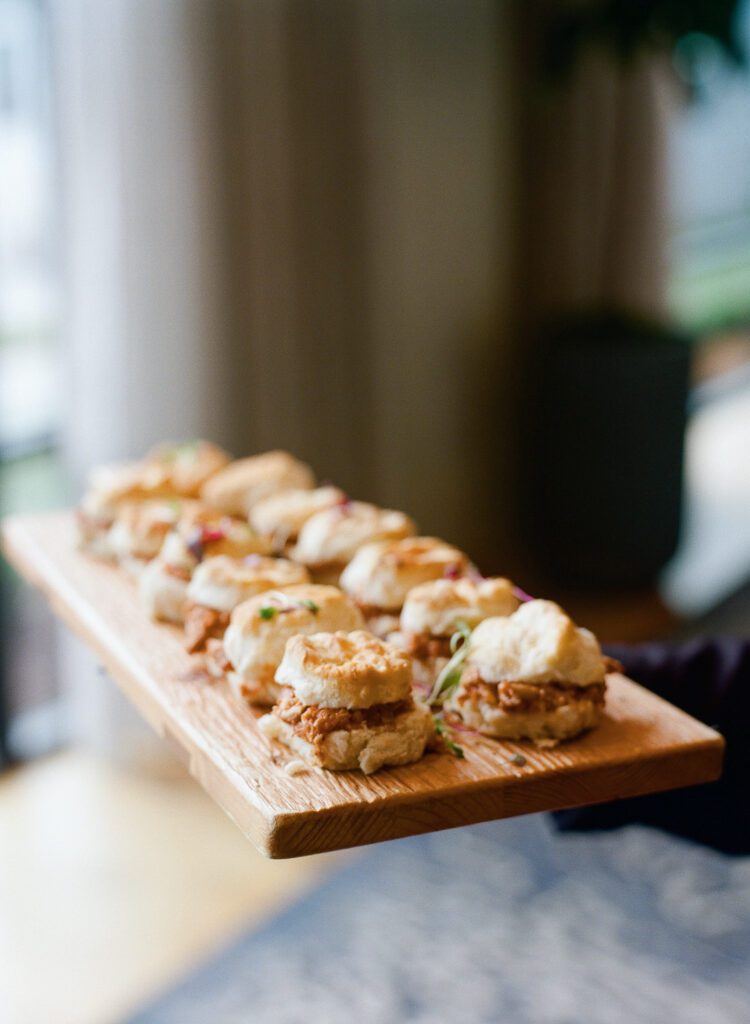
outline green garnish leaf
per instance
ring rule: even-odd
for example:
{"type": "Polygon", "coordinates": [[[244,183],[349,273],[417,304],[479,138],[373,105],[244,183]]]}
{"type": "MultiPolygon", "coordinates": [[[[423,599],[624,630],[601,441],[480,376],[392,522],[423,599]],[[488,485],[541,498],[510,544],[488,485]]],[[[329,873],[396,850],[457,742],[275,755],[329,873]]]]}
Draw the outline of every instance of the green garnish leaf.
{"type": "Polygon", "coordinates": [[[462,760],[465,756],[463,748],[452,740],[445,724],[443,720],[436,716],[433,717],[436,733],[441,737],[445,746],[452,755],[462,760]]]}
{"type": "Polygon", "coordinates": [[[465,623],[461,623],[458,629],[451,638],[451,644],[452,656],[440,672],[427,701],[429,705],[442,704],[458,687],[468,653],[471,631],[465,623]]]}
{"type": "Polygon", "coordinates": [[[266,596],[270,599],[278,601],[280,604],[264,606],[259,609],[259,614],[261,618],[268,620],[272,619],[276,616],[304,608],[315,614],[320,610],[318,605],[311,599],[302,599],[298,600],[290,598],[282,590],[276,591],[268,591],[266,596]]]}
{"type": "MultiPolygon", "coordinates": [[[[441,704],[453,694],[457,688],[460,682],[462,671],[462,661],[450,668],[450,671],[443,670],[439,675],[432,693],[429,699],[430,704],[441,704]]],[[[446,668],[447,670],[452,664],[449,662],[446,668]]]]}
{"type": "Polygon", "coordinates": [[[463,759],[465,755],[462,747],[457,744],[452,740],[448,738],[443,738],[451,754],[459,759],[463,759]]]}
{"type": "Polygon", "coordinates": [[[471,635],[471,629],[464,621],[460,620],[456,622],[456,628],[450,639],[450,650],[453,655],[462,646],[466,644],[471,635]]]}

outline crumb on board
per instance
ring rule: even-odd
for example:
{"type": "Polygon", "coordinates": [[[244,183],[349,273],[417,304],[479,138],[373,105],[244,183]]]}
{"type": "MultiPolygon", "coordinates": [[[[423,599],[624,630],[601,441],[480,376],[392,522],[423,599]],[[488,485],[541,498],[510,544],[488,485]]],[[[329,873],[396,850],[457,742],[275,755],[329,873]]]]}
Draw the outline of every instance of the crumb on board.
{"type": "Polygon", "coordinates": [[[284,770],[288,775],[293,776],[307,772],[309,770],[309,766],[305,762],[300,759],[295,759],[285,763],[284,770]]]}

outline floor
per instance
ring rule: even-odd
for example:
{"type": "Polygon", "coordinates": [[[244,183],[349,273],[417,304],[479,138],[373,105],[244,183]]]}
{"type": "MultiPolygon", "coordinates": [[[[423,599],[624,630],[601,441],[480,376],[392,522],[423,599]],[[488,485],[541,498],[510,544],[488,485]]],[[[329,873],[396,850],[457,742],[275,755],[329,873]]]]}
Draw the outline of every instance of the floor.
{"type": "Polygon", "coordinates": [[[750,995],[750,857],[731,858],[641,826],[603,834],[557,834],[547,815],[533,815],[374,846],[265,927],[249,931],[160,998],[127,1019],[129,1024],[432,1024],[734,1024],[747,1024],[750,995]]]}
{"type": "Polygon", "coordinates": [[[155,779],[119,768],[99,756],[76,750],[48,758],[0,777],[0,1021],[15,1024],[109,1024],[120,1019],[239,931],[256,925],[295,899],[338,862],[333,856],[278,862],[264,860],[190,778],[155,779]]]}

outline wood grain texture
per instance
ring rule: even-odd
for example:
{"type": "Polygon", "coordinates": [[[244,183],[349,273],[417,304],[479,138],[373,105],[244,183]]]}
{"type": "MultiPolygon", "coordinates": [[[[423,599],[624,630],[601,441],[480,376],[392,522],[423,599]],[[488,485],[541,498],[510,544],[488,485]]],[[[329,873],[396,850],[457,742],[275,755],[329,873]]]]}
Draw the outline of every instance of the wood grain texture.
{"type": "Polygon", "coordinates": [[[196,662],[185,653],[179,629],[149,622],[139,607],[132,583],[119,570],[91,559],[75,550],[72,515],[65,512],[8,519],[2,529],[6,556],[22,576],[45,593],[56,613],[85,640],[151,725],[181,753],[191,773],[261,852],[276,858],[299,856],[544,810],[588,804],[711,781],[720,774],[724,743],[718,733],[620,675],[610,675],[605,717],[598,729],[553,750],[539,750],[529,745],[462,735],[463,761],[446,754],[428,754],[417,764],[374,774],[312,772],[290,777],[283,768],[288,756],[280,747],[272,749],[257,729],[254,713],[230,693],[228,687],[196,677],[196,662]],[[527,762],[519,767],[509,760],[518,751],[527,762]]]}

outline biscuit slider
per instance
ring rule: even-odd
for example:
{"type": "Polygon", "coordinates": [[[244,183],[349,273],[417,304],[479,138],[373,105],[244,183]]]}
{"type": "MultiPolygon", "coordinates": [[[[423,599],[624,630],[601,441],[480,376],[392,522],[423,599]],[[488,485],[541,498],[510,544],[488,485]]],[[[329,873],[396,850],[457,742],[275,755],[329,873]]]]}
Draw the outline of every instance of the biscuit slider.
{"type": "Polygon", "coordinates": [[[270,705],[280,698],[283,689],[274,678],[282,658],[287,640],[298,634],[310,634],[322,631],[349,630],[361,628],[363,624],[361,613],[349,598],[335,587],[311,584],[303,584],[262,593],[240,604],[233,610],[223,641],[225,668],[230,685],[236,694],[251,703],[270,705]]]}
{"type": "Polygon", "coordinates": [[[87,489],[76,511],[76,523],[79,547],[98,557],[112,559],[115,555],[112,549],[110,532],[120,512],[126,507],[157,499],[166,500],[175,497],[171,482],[159,468],[143,462],[133,462],[99,466],[90,473],[87,489]]]}
{"type": "Polygon", "coordinates": [[[339,488],[328,485],[309,490],[305,489],[293,489],[281,491],[263,499],[254,504],[250,512],[250,523],[257,532],[271,541],[275,551],[280,554],[287,553],[296,541],[300,531],[306,522],[315,514],[346,502],[346,496],[339,488]]]}
{"type": "Polygon", "coordinates": [[[173,499],[150,500],[126,504],[120,509],[108,534],[107,541],[111,555],[129,574],[137,578],[149,562],[158,555],[166,537],[182,516],[198,508],[197,501],[173,499]]]}
{"type": "Polygon", "coordinates": [[[98,466],[90,474],[86,492],[76,512],[80,546],[101,557],[113,557],[108,542],[107,533],[124,505],[157,499],[196,497],[203,483],[228,461],[228,455],[210,442],[197,440],[180,444],[166,444],[155,447],[142,460],[98,466]]]}
{"type": "Polygon", "coordinates": [[[383,509],[366,502],[345,500],[333,507],[313,515],[301,528],[296,546],[290,556],[308,568],[316,581],[336,584],[343,570],[359,549],[366,543],[377,540],[394,540],[414,535],[416,527],[412,519],[403,512],[383,509]]]}
{"type": "Polygon", "coordinates": [[[280,741],[311,765],[333,770],[361,769],[367,775],[386,765],[402,765],[419,760],[435,731],[432,716],[427,706],[415,702],[411,693],[411,662],[404,653],[362,630],[351,632],[317,633],[307,636],[295,636],[289,640],[276,676],[277,683],[291,688],[291,695],[284,697],[258,724],[268,738],[280,741]]]}
{"type": "Polygon", "coordinates": [[[446,706],[460,715],[466,725],[485,735],[507,739],[530,739],[543,746],[550,746],[561,740],[574,736],[596,724],[604,704],[606,663],[597,640],[590,631],[576,626],[560,607],[551,601],[533,600],[524,604],[510,617],[485,619],[473,632],[468,642],[457,688],[446,706]]]}
{"type": "Polygon", "coordinates": [[[468,633],[486,618],[510,616],[519,607],[520,601],[515,595],[512,583],[504,578],[462,578],[455,579],[442,578],[421,584],[408,591],[400,616],[399,629],[388,638],[407,652],[413,658],[415,682],[431,688],[438,674],[453,654],[452,639],[456,633],[468,633]]]}
{"type": "Polygon", "coordinates": [[[309,575],[303,567],[288,560],[252,554],[242,558],[234,558],[224,555],[209,558],[197,565],[187,589],[185,611],[185,634],[187,651],[193,653],[204,650],[208,641],[222,638],[229,623],[230,612],[238,605],[261,592],[309,582],[309,575]]]}
{"type": "Polygon", "coordinates": [[[454,546],[434,537],[410,537],[403,539],[373,542],[361,547],[341,575],[340,585],[356,602],[363,612],[368,628],[378,635],[384,636],[399,628],[398,616],[410,590],[420,584],[446,576],[461,576],[472,567],[467,556],[454,546]]]}
{"type": "Polygon", "coordinates": [[[311,490],[315,485],[314,475],[310,467],[285,451],[272,451],[266,453],[236,460],[214,475],[202,488],[201,496],[206,503],[228,515],[247,518],[254,505],[268,496],[284,490],[294,489],[311,490]]]}
{"type": "Polygon", "coordinates": [[[154,619],[179,623],[183,623],[188,585],[196,567],[206,558],[223,555],[235,558],[243,558],[253,554],[269,554],[269,544],[256,535],[247,522],[228,516],[202,505],[197,505],[182,515],[174,527],[167,535],[158,556],[146,566],[139,580],[139,592],[142,603],[150,616],[154,619]]]}
{"type": "Polygon", "coordinates": [[[146,463],[159,469],[164,475],[176,495],[197,498],[204,484],[229,463],[230,457],[223,449],[210,442],[198,439],[184,442],[164,442],[153,447],[148,453],[145,459],[146,463]]]}

